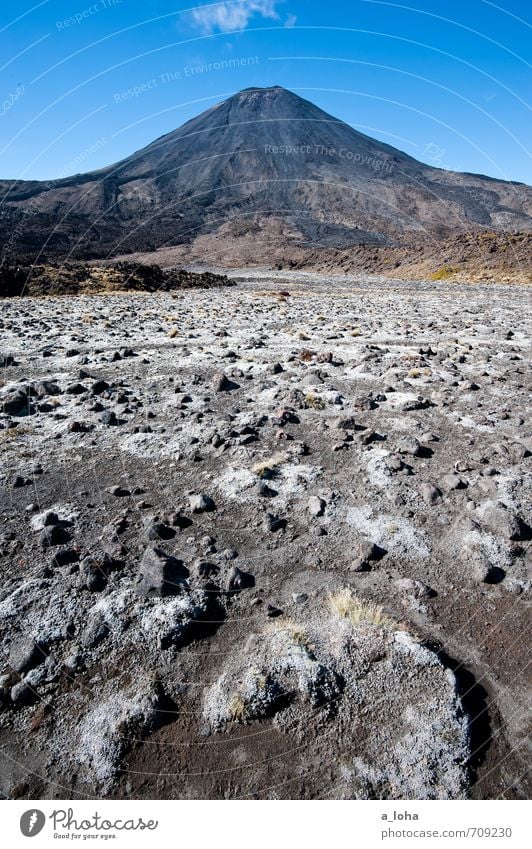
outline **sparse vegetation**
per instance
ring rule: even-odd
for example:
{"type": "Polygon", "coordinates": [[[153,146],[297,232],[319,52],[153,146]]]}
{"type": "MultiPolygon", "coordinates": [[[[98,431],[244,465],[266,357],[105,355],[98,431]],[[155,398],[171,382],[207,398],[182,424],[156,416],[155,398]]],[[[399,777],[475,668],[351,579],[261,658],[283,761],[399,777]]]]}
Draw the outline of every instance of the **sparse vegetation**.
{"type": "Polygon", "coordinates": [[[332,613],[342,619],[348,619],[354,626],[367,624],[377,626],[383,628],[392,630],[398,627],[396,623],[386,614],[381,606],[369,601],[364,601],[354,594],[348,587],[329,596],[328,604],[332,613]]]}
{"type": "Polygon", "coordinates": [[[459,270],[458,268],[450,265],[444,265],[431,275],[431,280],[435,281],[439,281],[448,279],[458,272],[459,270]]]}
{"type": "Polygon", "coordinates": [[[31,427],[23,426],[19,426],[10,428],[6,428],[0,431],[0,443],[6,443],[14,441],[19,437],[28,435],[32,434],[35,430],[31,427]]]}
{"type": "Polygon", "coordinates": [[[286,617],[282,617],[267,624],[267,633],[281,633],[285,632],[293,643],[298,646],[310,649],[310,638],[305,628],[293,620],[286,617]]]}
{"type": "Polygon", "coordinates": [[[313,394],[307,394],[305,398],[305,404],[307,408],[311,409],[320,410],[324,410],[327,405],[325,400],[313,394]]]}
{"type": "Polygon", "coordinates": [[[232,722],[243,722],[245,717],[246,708],[246,704],[241,694],[235,693],[232,697],[229,704],[229,709],[232,722]]]}
{"type": "Polygon", "coordinates": [[[286,454],[282,453],[277,453],[256,463],[252,468],[252,472],[262,478],[266,478],[274,476],[277,472],[280,466],[286,462],[288,458],[286,454]]]}

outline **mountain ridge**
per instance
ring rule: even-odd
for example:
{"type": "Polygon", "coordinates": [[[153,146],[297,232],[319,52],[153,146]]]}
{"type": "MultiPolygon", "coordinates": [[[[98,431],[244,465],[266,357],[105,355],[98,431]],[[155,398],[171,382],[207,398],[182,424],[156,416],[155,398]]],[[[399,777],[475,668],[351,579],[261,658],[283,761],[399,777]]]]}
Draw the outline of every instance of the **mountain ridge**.
{"type": "Polygon", "coordinates": [[[163,135],[130,156],[99,170],[51,181],[1,181],[0,235],[15,254],[34,251],[85,258],[154,250],[169,245],[189,244],[200,234],[215,232],[221,225],[237,220],[245,234],[247,222],[278,218],[305,243],[343,248],[362,243],[392,245],[425,236],[438,237],[485,229],[504,232],[532,230],[532,187],[483,175],[446,171],[424,164],[392,146],[369,137],[280,85],[266,88],[248,88],[212,106],[177,129],[163,135]],[[21,231],[15,240],[11,235],[18,226],[21,231]]]}

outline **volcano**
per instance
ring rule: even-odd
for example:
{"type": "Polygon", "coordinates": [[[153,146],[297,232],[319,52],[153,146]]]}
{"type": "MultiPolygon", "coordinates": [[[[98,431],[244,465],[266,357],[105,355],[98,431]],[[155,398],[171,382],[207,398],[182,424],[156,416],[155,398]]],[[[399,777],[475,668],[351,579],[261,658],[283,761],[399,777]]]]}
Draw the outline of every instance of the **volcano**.
{"type": "Polygon", "coordinates": [[[50,182],[1,181],[0,234],[6,253],[86,258],[156,250],[164,246],[189,244],[206,234],[215,234],[230,225],[238,234],[266,232],[272,221],[279,223],[276,239],[287,233],[302,245],[340,247],[362,244],[396,245],[429,235],[431,239],[482,231],[532,231],[532,187],[479,175],[451,172],[428,166],[390,146],[361,133],[288,90],[277,87],[246,89],[218,104],[119,163],[100,170],[50,182]]]}

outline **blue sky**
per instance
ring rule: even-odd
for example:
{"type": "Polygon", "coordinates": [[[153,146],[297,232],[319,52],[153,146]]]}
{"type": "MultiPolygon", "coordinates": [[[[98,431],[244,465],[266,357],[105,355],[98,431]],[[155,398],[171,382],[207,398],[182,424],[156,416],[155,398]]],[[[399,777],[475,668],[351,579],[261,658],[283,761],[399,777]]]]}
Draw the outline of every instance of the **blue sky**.
{"type": "Polygon", "coordinates": [[[248,86],[284,85],[362,131],[436,166],[532,183],[530,98],[532,38],[530,3],[523,0],[446,0],[405,0],[401,3],[366,0],[247,0],[199,5],[153,0],[2,0],[0,15],[0,178],[47,179],[102,167],[123,158],[217,102],[248,86]]]}

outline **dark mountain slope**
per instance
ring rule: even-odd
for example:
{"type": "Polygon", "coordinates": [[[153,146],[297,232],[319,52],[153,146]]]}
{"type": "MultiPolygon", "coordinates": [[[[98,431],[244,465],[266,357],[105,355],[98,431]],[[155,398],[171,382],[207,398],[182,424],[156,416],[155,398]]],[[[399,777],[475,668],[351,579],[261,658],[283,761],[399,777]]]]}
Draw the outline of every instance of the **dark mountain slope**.
{"type": "Polygon", "coordinates": [[[532,188],[476,175],[448,172],[426,166],[402,152],[362,134],[284,88],[247,89],[217,105],[110,168],[50,183],[1,181],[0,232],[7,253],[30,253],[42,248],[49,255],[100,256],[150,250],[161,246],[190,242],[230,221],[243,232],[264,220],[279,219],[305,243],[343,247],[359,243],[394,244],[425,235],[438,237],[481,229],[513,231],[532,229],[532,188]]]}

